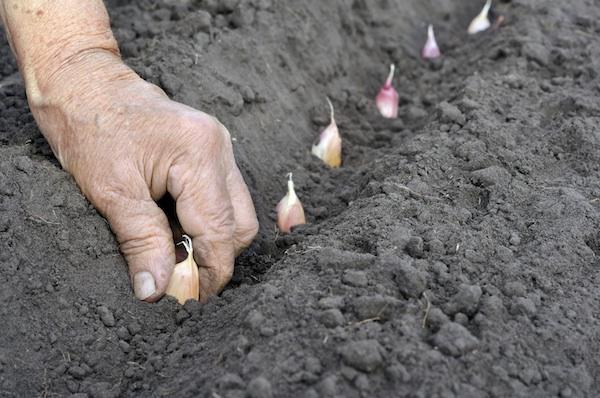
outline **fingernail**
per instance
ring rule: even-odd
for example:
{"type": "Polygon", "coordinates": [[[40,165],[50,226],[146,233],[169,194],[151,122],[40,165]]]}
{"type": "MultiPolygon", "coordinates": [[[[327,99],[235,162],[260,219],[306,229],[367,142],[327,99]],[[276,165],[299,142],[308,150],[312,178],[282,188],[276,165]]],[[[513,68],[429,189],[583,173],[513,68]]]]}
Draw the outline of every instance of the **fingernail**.
{"type": "Polygon", "coordinates": [[[145,271],[141,271],[134,275],[133,281],[134,289],[135,296],[140,300],[144,300],[149,297],[153,295],[156,291],[156,287],[154,278],[150,272],[145,271]]]}

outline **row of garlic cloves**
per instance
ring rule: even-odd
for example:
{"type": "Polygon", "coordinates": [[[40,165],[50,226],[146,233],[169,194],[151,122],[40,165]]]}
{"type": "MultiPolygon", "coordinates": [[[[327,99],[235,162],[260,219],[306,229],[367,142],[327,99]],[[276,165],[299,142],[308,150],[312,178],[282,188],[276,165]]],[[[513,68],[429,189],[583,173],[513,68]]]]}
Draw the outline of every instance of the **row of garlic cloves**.
{"type": "MultiPolygon", "coordinates": [[[[330,111],[330,124],[322,130],[317,141],[312,147],[311,153],[320,159],[331,168],[337,168],[341,166],[342,158],[342,140],[334,116],[334,108],[332,102],[327,98],[330,111]]],[[[285,233],[291,232],[292,228],[306,223],[303,207],[295,191],[291,173],[288,173],[288,190],[285,196],[281,199],[276,208],[277,212],[277,225],[280,232],[285,233]]],[[[375,99],[375,103],[379,112],[384,118],[398,118],[399,94],[393,86],[393,80],[395,72],[395,65],[391,64],[388,76],[375,99]]],[[[489,18],[492,0],[487,0],[482,10],[471,22],[467,30],[468,34],[476,34],[489,29],[492,25],[489,18]]],[[[430,24],[427,29],[427,37],[426,42],[421,52],[421,57],[427,61],[441,57],[442,53],[436,41],[433,25],[430,24]]],[[[504,18],[500,16],[495,23],[500,24],[504,18]]]]}
{"type": "MultiPolygon", "coordinates": [[[[183,304],[190,299],[198,300],[200,291],[198,266],[194,260],[193,253],[192,240],[185,234],[181,243],[185,247],[187,254],[186,259],[176,264],[165,294],[175,297],[179,303],[183,304]]],[[[322,160],[325,164],[332,168],[340,168],[342,161],[342,141],[338,127],[335,120],[334,108],[332,102],[327,97],[330,113],[330,123],[322,130],[316,143],[312,146],[311,153],[322,160]]],[[[294,227],[306,223],[303,206],[295,191],[292,173],[288,173],[287,192],[277,205],[277,225],[280,232],[285,233],[290,233],[294,227]]],[[[393,86],[395,67],[392,63],[388,76],[375,99],[376,106],[381,115],[386,118],[398,118],[399,94],[393,86]]],[[[487,0],[481,12],[473,19],[468,28],[468,34],[475,34],[489,29],[492,25],[489,16],[492,0],[487,0]]],[[[421,52],[421,57],[427,60],[439,58],[442,54],[436,41],[433,26],[429,25],[427,31],[427,40],[421,52]]],[[[495,23],[500,24],[504,18],[500,16],[495,23]]]]}

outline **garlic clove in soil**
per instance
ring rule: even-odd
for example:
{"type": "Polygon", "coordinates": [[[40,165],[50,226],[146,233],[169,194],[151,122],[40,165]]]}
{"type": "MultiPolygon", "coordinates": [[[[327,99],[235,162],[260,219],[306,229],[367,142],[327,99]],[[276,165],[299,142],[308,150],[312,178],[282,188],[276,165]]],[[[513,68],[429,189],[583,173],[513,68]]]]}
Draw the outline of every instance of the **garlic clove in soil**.
{"type": "Polygon", "coordinates": [[[277,212],[277,225],[280,231],[284,233],[289,233],[294,226],[301,225],[306,223],[303,207],[296,194],[294,188],[294,184],[292,178],[292,173],[288,173],[288,193],[281,199],[276,208],[277,212]]]}
{"type": "Polygon", "coordinates": [[[330,109],[330,124],[321,132],[318,140],[312,147],[311,153],[319,158],[329,166],[333,168],[337,168],[340,167],[342,160],[342,142],[337,125],[334,118],[334,108],[328,97],[327,99],[330,109]]]}
{"type": "Polygon", "coordinates": [[[433,26],[430,24],[428,27],[426,44],[424,46],[421,54],[423,59],[435,59],[441,57],[441,52],[436,41],[433,26]]]}
{"type": "Polygon", "coordinates": [[[395,69],[395,65],[391,63],[389,74],[383,86],[376,97],[376,104],[377,108],[383,117],[388,118],[397,118],[398,113],[398,109],[399,99],[398,93],[392,85],[395,69]]]}
{"type": "Polygon", "coordinates": [[[489,12],[492,4],[492,0],[487,0],[483,8],[479,14],[473,19],[468,28],[468,34],[475,34],[487,30],[491,25],[489,18],[489,12]]]}
{"type": "Polygon", "coordinates": [[[168,295],[176,298],[180,304],[184,305],[186,301],[190,299],[199,300],[199,276],[198,267],[193,257],[193,251],[192,242],[189,236],[183,234],[183,241],[181,243],[185,248],[187,252],[187,258],[178,264],[176,264],[167,288],[165,293],[168,295]]]}

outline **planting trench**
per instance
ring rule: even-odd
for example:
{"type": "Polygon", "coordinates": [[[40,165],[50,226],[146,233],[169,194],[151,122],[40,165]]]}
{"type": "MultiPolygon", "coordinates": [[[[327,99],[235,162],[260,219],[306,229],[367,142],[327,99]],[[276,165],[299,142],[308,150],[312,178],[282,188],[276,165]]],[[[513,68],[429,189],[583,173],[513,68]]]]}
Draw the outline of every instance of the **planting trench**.
{"type": "Polygon", "coordinates": [[[507,17],[500,29],[469,38],[464,30],[481,6],[479,1],[357,0],[273,2],[265,0],[218,1],[112,1],[107,2],[124,58],[139,74],[159,85],[176,100],[216,115],[231,131],[237,159],[254,198],[262,230],[251,248],[238,259],[233,280],[222,295],[203,306],[189,302],[182,308],[169,298],[153,305],[137,302],[131,294],[126,268],[107,224],[83,198],[70,177],[60,169],[27,109],[23,89],[6,42],[0,48],[0,278],[0,396],[161,396],[252,397],[405,396],[415,397],[596,396],[600,391],[598,261],[599,152],[599,10],[589,1],[510,1],[497,3],[497,12],[507,17]],[[311,143],[329,119],[325,96],[332,98],[344,144],[344,166],[330,171],[309,153],[311,143]],[[285,192],[285,174],[293,171],[299,197],[304,202],[309,223],[286,236],[276,234],[273,207],[285,192]],[[401,99],[399,120],[382,120],[372,103],[392,61],[397,65],[396,83],[401,99]],[[427,25],[434,22],[445,60],[428,65],[418,58],[427,25]]]}

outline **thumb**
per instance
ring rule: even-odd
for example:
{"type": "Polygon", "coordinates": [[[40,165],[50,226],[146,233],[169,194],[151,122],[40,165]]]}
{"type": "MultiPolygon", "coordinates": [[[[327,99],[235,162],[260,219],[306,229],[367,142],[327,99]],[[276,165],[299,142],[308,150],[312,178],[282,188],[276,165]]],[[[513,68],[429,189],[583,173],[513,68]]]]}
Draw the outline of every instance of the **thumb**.
{"type": "Polygon", "coordinates": [[[139,199],[131,199],[126,194],[114,193],[109,194],[108,206],[104,207],[104,214],[108,221],[119,242],[121,250],[128,264],[131,281],[135,295],[138,299],[153,302],[159,299],[164,293],[166,289],[175,264],[175,255],[172,234],[166,215],[148,194],[147,198],[139,199]]]}

